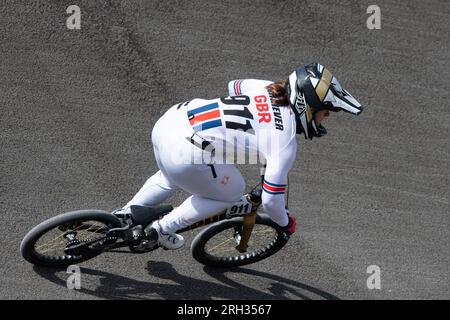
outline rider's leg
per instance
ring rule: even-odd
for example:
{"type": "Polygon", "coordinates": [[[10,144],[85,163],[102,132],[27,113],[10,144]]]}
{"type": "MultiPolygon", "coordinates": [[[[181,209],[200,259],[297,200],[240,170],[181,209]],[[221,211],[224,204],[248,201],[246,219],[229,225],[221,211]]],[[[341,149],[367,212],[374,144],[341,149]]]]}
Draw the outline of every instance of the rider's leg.
{"type": "Polygon", "coordinates": [[[193,195],[187,198],[180,206],[176,208],[169,214],[163,217],[159,222],[162,229],[168,233],[174,233],[181,229],[207,218],[227,208],[231,204],[228,202],[224,202],[193,195]]]}
{"type": "Polygon", "coordinates": [[[132,205],[151,206],[156,205],[163,202],[173,194],[177,188],[176,185],[169,181],[165,175],[160,171],[158,171],[152,176],[148,179],[142,187],[137,193],[124,207],[124,209],[128,209],[132,205]]]}
{"type": "MultiPolygon", "coordinates": [[[[194,165],[186,166],[185,172],[176,171],[171,176],[171,180],[184,190],[194,195],[184,201],[180,206],[164,217],[158,222],[163,230],[168,233],[173,233],[194,223],[200,221],[217,213],[225,209],[233,203],[239,201],[245,190],[245,182],[240,172],[232,165],[221,165],[194,165]]],[[[171,171],[169,167],[168,175],[171,171]]]]}

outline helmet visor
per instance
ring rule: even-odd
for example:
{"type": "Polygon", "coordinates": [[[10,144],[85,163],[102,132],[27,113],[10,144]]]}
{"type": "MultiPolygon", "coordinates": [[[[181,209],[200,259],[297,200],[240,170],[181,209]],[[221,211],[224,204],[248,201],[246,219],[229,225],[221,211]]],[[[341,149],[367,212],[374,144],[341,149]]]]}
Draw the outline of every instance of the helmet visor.
{"type": "Polygon", "coordinates": [[[332,106],[331,111],[338,111],[343,110],[350,113],[357,115],[361,113],[363,109],[362,105],[346,90],[342,88],[342,87],[334,76],[331,82],[330,89],[325,97],[324,102],[329,102],[332,106]]]}

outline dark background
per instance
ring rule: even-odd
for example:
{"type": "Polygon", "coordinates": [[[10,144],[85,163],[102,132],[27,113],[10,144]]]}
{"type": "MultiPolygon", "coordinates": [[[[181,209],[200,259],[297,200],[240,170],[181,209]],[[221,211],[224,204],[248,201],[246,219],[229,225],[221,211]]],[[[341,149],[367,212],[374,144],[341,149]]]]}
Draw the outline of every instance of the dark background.
{"type": "MultiPolygon", "coordinates": [[[[56,1],[2,1],[0,17],[0,164],[1,252],[0,299],[92,299],[97,298],[208,299],[449,299],[449,155],[450,5],[447,0],[415,1],[230,1],[117,1],[94,0],[56,1]],[[283,250],[267,260],[242,268],[222,272],[205,268],[192,258],[188,248],[177,252],[159,251],[143,255],[107,254],[82,264],[82,291],[70,291],[65,287],[66,272],[34,268],[20,257],[19,248],[21,238],[36,224],[59,213],[76,209],[95,208],[110,210],[124,205],[157,169],[150,143],[150,130],[158,118],[173,104],[196,97],[210,98],[225,95],[228,81],[238,78],[285,79],[296,66],[314,61],[324,64],[367,109],[357,118],[340,112],[327,119],[328,137],[308,142],[299,136],[298,161],[291,173],[290,209],[297,216],[299,230],[283,250]],[[367,7],[375,3],[381,8],[382,30],[370,30],[366,27],[367,7]],[[74,3],[81,8],[81,30],[68,30],[66,8],[74,3]],[[381,269],[381,290],[368,290],[366,268],[377,264],[381,269]]],[[[250,188],[257,181],[257,167],[241,166],[250,188]]],[[[171,203],[178,205],[187,195],[179,191],[171,203]]],[[[187,235],[189,243],[195,233],[187,235]]]]}

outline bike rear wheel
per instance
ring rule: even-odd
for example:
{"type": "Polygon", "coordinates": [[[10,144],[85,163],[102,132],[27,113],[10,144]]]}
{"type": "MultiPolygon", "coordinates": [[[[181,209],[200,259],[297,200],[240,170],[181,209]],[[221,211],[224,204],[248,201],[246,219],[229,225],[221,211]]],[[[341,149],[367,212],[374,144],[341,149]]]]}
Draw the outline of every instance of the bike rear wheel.
{"type": "Polygon", "coordinates": [[[121,222],[114,216],[106,211],[96,210],[80,210],[62,214],[47,220],[38,225],[28,232],[22,241],[20,248],[22,256],[29,262],[36,265],[50,267],[62,267],[88,260],[102,253],[102,250],[87,246],[82,253],[72,255],[66,253],[67,248],[98,239],[104,238],[109,229],[121,227],[121,222]]]}
{"type": "Polygon", "coordinates": [[[243,217],[238,217],[218,222],[208,227],[196,236],[191,245],[191,251],[194,258],[199,262],[205,265],[215,267],[225,268],[241,266],[253,263],[267,258],[279,251],[287,242],[289,238],[285,233],[282,228],[272,221],[268,215],[264,214],[258,214],[256,220],[248,245],[247,251],[241,254],[236,248],[239,243],[241,234],[243,227],[243,217]]]}

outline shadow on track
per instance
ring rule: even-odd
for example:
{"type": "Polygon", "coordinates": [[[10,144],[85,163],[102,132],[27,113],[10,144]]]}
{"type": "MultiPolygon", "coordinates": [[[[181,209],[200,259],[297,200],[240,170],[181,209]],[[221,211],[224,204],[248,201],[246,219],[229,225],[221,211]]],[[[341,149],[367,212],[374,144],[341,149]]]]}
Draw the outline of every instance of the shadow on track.
{"type": "MultiPolygon", "coordinates": [[[[266,300],[278,300],[297,299],[301,300],[318,299],[325,299],[338,300],[339,298],[329,293],[302,283],[268,273],[242,268],[226,269],[222,270],[204,267],[205,273],[221,283],[217,283],[193,278],[178,273],[171,264],[165,262],[149,261],[146,268],[150,276],[170,281],[174,284],[165,284],[156,282],[142,281],[87,268],[81,268],[82,279],[81,288],[78,292],[104,299],[164,299],[169,300],[198,299],[204,300],[219,299],[237,300],[241,299],[266,300]],[[239,283],[227,277],[226,273],[237,275],[245,275],[246,283],[251,284],[258,280],[273,280],[266,292],[239,283]]],[[[35,266],[34,271],[42,277],[54,283],[65,287],[68,274],[63,269],[50,269],[35,266]]]]}

